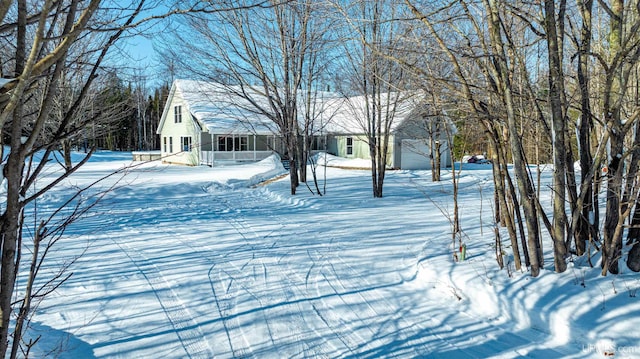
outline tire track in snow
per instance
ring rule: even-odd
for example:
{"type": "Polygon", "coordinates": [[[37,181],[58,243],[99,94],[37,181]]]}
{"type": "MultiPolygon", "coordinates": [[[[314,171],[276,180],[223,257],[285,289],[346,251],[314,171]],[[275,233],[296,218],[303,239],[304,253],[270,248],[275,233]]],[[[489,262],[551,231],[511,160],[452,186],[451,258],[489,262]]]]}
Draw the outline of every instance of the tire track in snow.
{"type": "MultiPolygon", "coordinates": [[[[317,267],[318,261],[311,254],[311,250],[307,248],[305,252],[311,261],[311,265],[303,270],[298,269],[290,263],[291,257],[288,252],[283,253],[278,262],[280,269],[285,265],[280,260],[285,259],[288,271],[279,279],[287,282],[282,288],[288,288],[287,298],[296,309],[295,314],[298,320],[291,320],[292,325],[301,332],[303,328],[312,331],[317,338],[322,338],[322,344],[325,348],[330,350],[330,354],[316,350],[305,350],[303,357],[335,356],[335,352],[343,348],[351,355],[356,354],[353,350],[356,346],[350,338],[343,333],[344,325],[335,325],[323,315],[316,302],[322,302],[322,299],[314,298],[309,290],[309,280],[313,269],[317,267]],[[318,321],[311,321],[310,313],[314,314],[324,326],[317,328],[318,321]],[[303,303],[305,305],[311,308],[304,308],[303,303]],[[297,288],[306,288],[303,291],[297,288]],[[328,330],[332,335],[327,335],[328,330]],[[336,339],[340,344],[336,345],[336,339]]],[[[271,222],[280,224],[283,238],[297,238],[312,233],[307,229],[290,231],[289,228],[300,228],[292,223],[289,218],[283,217],[272,212],[268,212],[264,215],[271,218],[271,222]]],[[[294,208],[306,206],[306,202],[302,200],[285,200],[263,190],[259,192],[252,192],[253,197],[248,199],[253,200],[257,198],[257,194],[261,195],[260,200],[263,204],[265,195],[271,202],[294,208]]],[[[326,247],[326,252],[331,254],[335,237],[332,237],[326,247]]],[[[320,259],[324,259],[325,255],[314,249],[320,259]]],[[[303,338],[301,338],[305,348],[309,348],[303,338]]]]}
{"type": "MultiPolygon", "coordinates": [[[[317,298],[333,298],[341,302],[340,306],[352,308],[351,317],[347,318],[334,313],[333,308],[338,305],[330,303],[327,299],[321,299],[314,305],[318,313],[329,326],[339,328],[358,328],[358,330],[351,330],[339,338],[349,349],[349,353],[341,354],[348,357],[357,357],[361,353],[375,350],[371,346],[377,339],[378,332],[366,324],[371,322],[371,318],[387,318],[389,315],[378,310],[373,302],[384,302],[383,307],[388,309],[390,313],[398,312],[395,305],[387,301],[381,296],[376,295],[377,289],[363,280],[357,288],[350,288],[344,284],[342,277],[356,272],[354,271],[346,272],[336,270],[335,262],[345,265],[347,263],[339,255],[335,255],[322,264],[318,272],[324,280],[316,282],[317,298]],[[331,290],[330,294],[318,287],[322,282],[331,290]]],[[[414,356],[419,356],[425,353],[414,348],[414,356]]]]}
{"type": "MultiPolygon", "coordinates": [[[[310,304],[303,301],[307,294],[297,289],[305,284],[305,277],[288,266],[289,262],[283,263],[281,260],[289,256],[284,252],[277,261],[266,262],[262,257],[258,260],[254,257],[264,251],[272,256],[277,253],[277,242],[271,239],[294,238],[305,234],[306,231],[290,230],[291,226],[280,218],[276,218],[272,213],[265,213],[265,216],[272,219],[269,223],[277,223],[278,227],[265,234],[257,234],[242,214],[242,209],[251,209],[245,205],[257,202],[264,203],[263,193],[256,190],[234,190],[232,194],[240,196],[233,204],[244,204],[245,206],[235,206],[228,200],[224,198],[217,202],[224,206],[222,212],[229,223],[249,245],[253,252],[252,259],[242,266],[247,267],[253,259],[257,262],[252,264],[255,280],[261,277],[260,285],[266,289],[279,288],[279,295],[270,297],[280,297],[284,300],[277,305],[264,303],[252,291],[245,286],[244,290],[257,301],[264,314],[264,319],[269,329],[271,343],[274,347],[281,347],[287,345],[287,355],[305,357],[320,357],[328,355],[319,350],[319,345],[311,347],[302,333],[314,332],[317,339],[324,335],[307,318],[309,313],[314,313],[310,304]],[[281,319],[274,323],[278,328],[271,329],[270,322],[274,320],[267,315],[267,311],[272,312],[281,309],[287,310],[285,324],[280,323],[281,319]],[[278,336],[282,333],[289,333],[285,339],[278,336]],[[292,345],[300,347],[299,349],[290,349],[292,345]],[[269,267],[275,267],[270,272],[269,267]],[[272,277],[276,277],[275,284],[272,277]],[[260,271],[260,275],[255,274],[260,271]]],[[[241,267],[235,275],[247,277],[241,267]]],[[[280,312],[273,318],[282,317],[280,312]]],[[[300,205],[295,202],[294,206],[300,205]]]]}
{"type": "MultiPolygon", "coordinates": [[[[207,274],[216,310],[223,328],[228,348],[223,350],[215,350],[219,354],[228,353],[234,357],[240,357],[255,356],[249,340],[252,336],[253,329],[243,325],[235,314],[239,298],[246,294],[261,307],[265,306],[262,300],[249,289],[257,278],[267,278],[266,267],[261,260],[257,260],[254,252],[249,259],[245,259],[238,263],[229,252],[221,256],[213,256],[215,246],[196,247],[191,243],[185,240],[171,229],[167,229],[168,236],[179,242],[208,263],[210,267],[207,274]],[[256,275],[258,266],[261,270],[262,275],[256,275]],[[245,275],[253,269],[253,276],[245,275]]],[[[219,204],[214,210],[216,217],[221,218],[236,232],[241,236],[244,242],[233,251],[255,251],[257,247],[248,230],[245,222],[235,214],[235,209],[228,200],[214,201],[219,204]]],[[[263,313],[266,329],[274,340],[267,315],[263,313]]],[[[211,207],[206,213],[211,214],[211,207]]],[[[193,209],[197,209],[195,205],[193,209]]]]}
{"type": "Polygon", "coordinates": [[[141,252],[126,244],[120,243],[114,239],[111,239],[131,261],[143,276],[150,287],[171,324],[188,358],[211,358],[214,354],[207,341],[203,340],[204,336],[197,323],[193,318],[189,310],[182,302],[172,288],[170,283],[164,278],[161,271],[141,252]],[[130,253],[134,253],[140,259],[137,259],[130,253]]]}
{"type": "Polygon", "coordinates": [[[230,352],[233,357],[241,357],[254,356],[252,346],[250,341],[252,330],[243,326],[239,318],[233,315],[237,306],[240,295],[240,288],[234,284],[238,283],[234,276],[229,274],[224,270],[218,270],[211,283],[212,291],[216,297],[215,301],[220,309],[220,317],[224,324],[226,335],[229,341],[230,352]],[[216,284],[220,284],[223,290],[219,291],[215,290],[216,284]]]}
{"type": "MultiPolygon", "coordinates": [[[[330,329],[334,336],[343,346],[338,346],[334,345],[335,350],[346,348],[347,352],[352,355],[356,353],[357,343],[361,343],[365,340],[359,335],[355,341],[348,335],[344,334],[339,330],[345,328],[340,317],[336,320],[336,316],[333,312],[333,307],[327,303],[327,299],[315,299],[310,302],[317,317],[319,317],[326,327],[330,329]]],[[[305,287],[309,290],[309,281],[315,268],[319,268],[320,273],[323,267],[328,263],[327,255],[332,254],[333,240],[336,238],[332,238],[329,243],[329,247],[325,253],[321,253],[317,250],[314,251],[319,259],[314,259],[309,249],[306,251],[313,264],[309,267],[305,277],[305,287]],[[321,261],[320,266],[316,265],[321,261]]],[[[320,290],[319,285],[322,283],[316,280],[315,283],[315,298],[322,298],[328,295],[325,292],[320,290]]],[[[327,284],[331,286],[330,282],[323,275],[327,284]]],[[[338,295],[335,289],[333,294],[338,295]]],[[[328,342],[332,342],[332,340],[327,339],[328,342]]]]}
{"type": "MultiPolygon", "coordinates": [[[[345,306],[352,306],[354,301],[345,297],[356,297],[360,300],[355,302],[361,307],[366,307],[366,311],[354,310],[353,314],[356,319],[352,320],[362,324],[371,323],[371,318],[390,318],[384,322],[403,323],[400,332],[396,330],[396,334],[402,334],[401,340],[424,337],[424,333],[428,332],[432,337],[438,339],[439,344],[435,346],[426,342],[418,342],[409,349],[413,352],[413,357],[419,357],[442,350],[443,347],[453,349],[469,358],[483,358],[484,356],[465,349],[438,333],[445,327],[450,332],[459,331],[445,323],[436,321],[433,317],[424,318],[427,322],[432,324],[427,326],[421,323],[410,322],[404,318],[403,312],[397,305],[378,293],[374,286],[365,277],[359,276],[357,271],[339,255],[334,257],[322,267],[328,271],[321,270],[320,273],[338,298],[342,301],[345,306]],[[350,274],[359,278],[359,288],[348,288],[341,277],[350,274]],[[336,269],[336,263],[341,265],[341,271],[336,269]],[[385,308],[386,312],[380,312],[377,308],[385,308]],[[368,288],[375,288],[372,290],[365,290],[368,288]],[[365,291],[359,289],[364,287],[365,291]]],[[[373,353],[377,348],[373,346],[375,340],[379,340],[380,331],[374,331],[372,327],[364,326],[371,337],[366,338],[359,335],[355,337],[358,344],[347,357],[357,357],[363,353],[373,353]]],[[[335,323],[330,324],[344,326],[341,318],[333,318],[336,316],[324,315],[335,323]]],[[[381,346],[387,345],[385,342],[381,342],[381,346]]],[[[331,313],[330,307],[327,312],[331,313]]]]}
{"type": "MultiPolygon", "coordinates": [[[[216,355],[230,355],[234,357],[248,357],[253,355],[249,338],[251,336],[233,315],[241,290],[246,287],[240,283],[244,280],[241,274],[244,268],[251,264],[255,258],[251,258],[240,265],[230,261],[222,262],[221,259],[226,259],[229,253],[219,256],[214,256],[214,247],[204,246],[195,246],[170,229],[166,229],[169,237],[179,242],[183,246],[189,248],[192,254],[196,254],[209,265],[207,276],[216,312],[223,328],[226,344],[225,348],[215,348],[216,355]]],[[[244,237],[239,231],[236,223],[221,215],[227,223],[231,225],[235,231],[244,237]]],[[[245,290],[253,299],[260,302],[259,298],[249,291],[245,290]]],[[[249,244],[245,243],[235,249],[239,250],[244,248],[249,244]]],[[[221,346],[221,342],[213,340],[216,345],[221,346]]]]}
{"type": "Polygon", "coordinates": [[[208,276],[216,308],[224,329],[224,331],[227,337],[227,343],[229,346],[229,352],[233,354],[233,344],[232,339],[230,334],[230,330],[225,317],[222,305],[221,306],[219,294],[217,293],[215,288],[214,281],[212,273],[215,266],[214,263],[210,268],[208,272],[208,276]]]}
{"type": "MultiPolygon", "coordinates": [[[[311,262],[302,275],[295,271],[288,273],[289,280],[292,284],[291,277],[295,278],[295,283],[304,283],[305,292],[299,291],[303,297],[308,298],[308,303],[311,307],[315,316],[323,323],[323,328],[318,328],[314,325],[310,325],[315,333],[323,337],[324,345],[330,347],[333,358],[336,352],[342,350],[341,356],[358,356],[358,350],[370,340],[351,330],[350,326],[345,326],[344,318],[334,313],[334,307],[327,301],[332,298],[339,298],[343,304],[348,306],[349,304],[342,296],[342,292],[334,289],[329,294],[320,290],[318,286],[320,283],[316,281],[315,286],[316,290],[313,294],[310,288],[310,281],[314,272],[323,268],[334,257],[339,254],[340,250],[335,250],[333,241],[337,238],[346,234],[342,230],[338,230],[330,239],[328,245],[321,251],[317,249],[306,249],[306,253],[311,262]],[[326,332],[320,332],[324,329],[329,331],[331,335],[326,332]]],[[[271,195],[267,197],[274,202],[282,203],[296,207],[305,205],[305,201],[290,201],[284,200],[278,196],[271,195]]],[[[289,220],[269,212],[268,216],[274,219],[274,222],[281,223],[287,228],[289,220]]],[[[325,277],[324,283],[333,284],[325,277]]],[[[306,315],[303,321],[310,323],[306,315]]],[[[299,236],[298,232],[291,236],[299,236]]],[[[368,302],[369,308],[374,308],[368,302]]]]}
{"type": "MultiPolygon", "coordinates": [[[[250,339],[251,335],[247,335],[239,319],[236,315],[237,305],[241,292],[245,293],[256,302],[260,308],[264,306],[261,299],[249,289],[259,277],[256,273],[256,266],[261,267],[265,273],[266,267],[262,260],[256,260],[255,252],[258,248],[256,244],[258,236],[254,233],[250,233],[249,226],[241,216],[238,209],[233,206],[230,201],[225,198],[218,198],[217,203],[222,205],[219,215],[239,234],[245,245],[251,250],[252,254],[250,258],[240,266],[230,261],[224,264],[228,269],[221,268],[217,269],[217,282],[211,278],[211,287],[215,289],[216,283],[224,283],[226,278],[229,282],[223,295],[217,294],[216,301],[223,304],[224,310],[221,314],[221,319],[228,323],[233,322],[233,331],[240,333],[244,343],[242,348],[233,347],[232,330],[228,329],[227,332],[234,357],[239,355],[244,356],[253,352],[250,339]],[[246,273],[249,266],[253,275],[249,277],[246,273]],[[234,293],[230,292],[235,281],[234,293]]],[[[269,319],[263,310],[262,315],[271,342],[274,343],[274,334],[269,323],[269,319]]],[[[266,284],[266,274],[262,274],[262,279],[266,284]]],[[[233,194],[238,193],[234,189],[233,194]]]]}
{"type": "MultiPolygon", "coordinates": [[[[310,352],[308,344],[300,353],[304,357],[326,355],[331,351],[331,356],[353,356],[373,350],[372,341],[385,345],[377,336],[379,332],[365,326],[372,318],[388,318],[394,322],[402,322],[401,335],[407,340],[429,331],[432,338],[437,338],[437,346],[414,339],[417,343],[411,347],[412,355],[419,356],[444,348],[455,349],[460,352],[465,352],[433,329],[444,327],[433,318],[419,326],[403,318],[396,304],[389,301],[375,290],[362,291],[358,288],[372,288],[368,281],[362,281],[355,287],[346,284],[343,278],[357,277],[359,273],[340,256],[342,250],[333,248],[331,243],[326,251],[306,248],[305,252],[310,260],[309,266],[302,272],[296,271],[287,254],[283,254],[275,270],[281,275],[278,279],[282,284],[284,295],[292,312],[287,313],[292,332],[311,331],[324,338],[324,352],[319,352],[317,346],[310,352]],[[335,311],[336,306],[356,308],[349,323],[335,311]],[[315,294],[309,293],[311,277],[315,276],[324,280],[316,280],[314,284],[315,294]],[[305,313],[311,313],[319,320],[311,321],[305,313]],[[355,329],[354,323],[363,324],[355,329]],[[384,312],[380,312],[379,308],[387,308],[384,312]],[[291,269],[285,272],[285,268],[291,269]]],[[[230,263],[238,270],[229,276],[233,278],[246,277],[247,272],[242,267],[255,269],[258,264],[253,262],[256,254],[276,247],[276,242],[264,241],[267,237],[272,238],[276,236],[293,237],[304,235],[299,231],[289,231],[289,220],[270,213],[264,214],[282,226],[267,235],[261,235],[255,232],[242,215],[242,210],[225,199],[223,212],[227,221],[242,237],[253,252],[253,256],[238,269],[238,264],[230,263]]],[[[245,193],[234,192],[241,195],[233,204],[250,204],[257,199],[245,193]]],[[[251,283],[247,283],[246,292],[258,299],[252,291],[251,283]]],[[[271,343],[281,344],[280,339],[271,333],[271,343]]],[[[310,338],[297,336],[296,340],[304,341],[310,338]]],[[[259,264],[266,268],[267,264],[262,260],[259,264]]],[[[263,283],[267,281],[268,275],[263,275],[263,283]]],[[[265,314],[265,322],[272,320],[265,314]]],[[[470,358],[479,357],[468,352],[470,358]]],[[[260,308],[264,308],[264,304],[259,302],[260,308]]],[[[230,311],[229,316],[235,315],[230,311]]]]}
{"type": "MultiPolygon", "coordinates": [[[[196,254],[210,266],[207,275],[209,285],[212,295],[213,301],[218,318],[217,322],[221,323],[224,332],[226,345],[224,349],[218,347],[223,345],[219,342],[214,340],[215,345],[214,352],[218,355],[230,355],[233,357],[248,357],[253,355],[249,338],[250,336],[239,322],[235,316],[234,308],[236,307],[241,290],[247,293],[255,300],[260,302],[260,298],[251,293],[242,283],[241,267],[231,262],[221,262],[213,259],[212,252],[201,247],[195,247],[189,242],[172,233],[170,236],[184,246],[190,249],[192,254],[196,254]],[[218,268],[223,265],[228,267],[228,269],[218,268]],[[232,272],[236,272],[235,276],[232,272]]],[[[243,265],[246,266],[248,262],[243,265]]]]}
{"type": "MultiPolygon", "coordinates": [[[[204,338],[203,333],[191,312],[181,299],[177,292],[172,287],[171,283],[165,278],[161,269],[140,250],[111,236],[110,239],[128,259],[142,276],[153,293],[176,336],[187,358],[212,358],[214,353],[208,342],[204,338]]],[[[103,211],[89,214],[82,223],[90,228],[103,228],[108,229],[116,225],[122,228],[127,228],[131,223],[143,221],[157,225],[161,210],[146,211],[142,209],[133,202],[124,201],[125,205],[108,202],[108,206],[103,205],[103,211]],[[135,212],[135,216],[130,215],[135,212]]],[[[184,204],[173,207],[182,208],[184,204]]]]}
{"type": "MultiPolygon", "coordinates": [[[[341,299],[343,307],[351,304],[352,298],[343,297],[341,293],[352,292],[346,296],[359,295],[359,303],[368,306],[367,312],[356,312],[358,322],[365,323],[368,316],[386,316],[376,311],[371,303],[373,292],[355,293],[340,278],[349,277],[349,273],[357,273],[340,256],[340,248],[332,248],[332,242],[326,251],[314,249],[306,250],[310,261],[305,272],[296,271],[296,263],[284,253],[278,263],[266,263],[260,255],[276,248],[279,240],[305,235],[303,231],[288,223],[290,219],[267,212],[262,214],[280,225],[268,233],[256,233],[243,213],[256,199],[256,193],[233,189],[232,198],[227,191],[221,201],[212,201],[215,205],[208,208],[240,235],[242,242],[235,249],[252,253],[248,258],[235,256],[232,252],[214,256],[203,248],[196,247],[175,233],[171,237],[206,258],[210,265],[209,278],[214,303],[222,324],[230,354],[235,357],[246,356],[259,356],[255,353],[262,348],[252,345],[252,333],[255,329],[242,324],[238,315],[244,313],[237,307],[239,298],[249,298],[259,310],[264,322],[259,325],[267,331],[271,345],[274,349],[284,343],[297,342],[299,357],[318,357],[329,352],[343,356],[355,356],[367,350],[367,345],[376,334],[371,328],[363,332],[356,330],[351,333],[340,317],[334,312],[333,299],[341,299]],[[281,308],[275,309],[261,298],[260,290],[278,282],[282,282],[281,296],[289,313],[280,313],[281,308]],[[331,283],[335,286],[331,292],[320,290],[316,281],[316,295],[312,295],[300,287],[309,288],[309,280],[319,269],[326,272],[323,283],[331,283]],[[275,316],[286,314],[289,332],[295,333],[294,339],[281,337],[281,332],[271,326],[275,316]],[[322,346],[316,344],[312,349],[307,342],[311,339],[308,333],[306,337],[297,334],[311,331],[323,339],[322,346]],[[332,263],[332,269],[326,267],[327,263],[332,263]],[[336,265],[348,270],[337,270],[336,265]],[[309,317],[309,313],[313,314],[318,320],[309,317]],[[308,297],[308,301],[301,300],[308,297]]],[[[204,214],[198,203],[180,212],[191,213],[185,220],[194,215],[194,211],[204,214]]],[[[433,334],[448,348],[446,339],[433,334]]],[[[402,335],[406,337],[410,335],[405,324],[402,335]]],[[[224,355],[225,350],[215,350],[216,355],[224,355]]],[[[438,323],[432,318],[433,326],[426,327],[438,328],[438,323]]],[[[366,281],[357,287],[371,287],[366,281]]],[[[434,349],[421,351],[414,349],[418,355],[434,349]]],[[[385,307],[392,307],[396,304],[386,302],[385,307]]],[[[222,345],[214,340],[213,345],[222,345]]],[[[283,324],[275,322],[276,327],[283,324]]],[[[293,203],[294,208],[299,203],[293,203]]]]}
{"type": "MultiPolygon", "coordinates": [[[[253,275],[253,282],[248,284],[255,284],[259,279],[260,285],[264,288],[269,288],[269,277],[267,263],[262,259],[256,260],[256,253],[264,249],[271,250],[276,246],[277,242],[271,242],[265,239],[274,237],[274,235],[279,234],[286,228],[280,223],[279,228],[273,230],[265,235],[257,234],[241,214],[241,210],[230,203],[232,202],[223,199],[220,203],[224,204],[227,210],[225,213],[230,214],[234,214],[225,218],[249,245],[253,251],[251,259],[236,271],[235,277],[240,277],[247,278],[245,268],[253,261],[258,263],[252,263],[253,275]]],[[[262,312],[269,334],[270,340],[273,346],[276,347],[285,340],[279,337],[280,331],[271,329],[271,323],[272,319],[267,316],[267,305],[257,296],[244,285],[243,290],[258,302],[259,308],[263,308],[262,312]]],[[[300,336],[302,329],[299,325],[300,320],[292,320],[290,315],[286,317],[289,324],[289,332],[295,336],[292,342],[302,346],[302,352],[309,353],[310,349],[307,344],[300,336]]],[[[235,203],[246,203],[257,198],[252,196],[248,196],[246,192],[236,190],[233,194],[240,194],[243,200],[235,203]]],[[[288,301],[292,299],[291,293],[284,293],[288,301]]],[[[282,285],[283,289],[289,288],[290,289],[296,285],[282,285]]],[[[300,316],[302,309],[298,308],[296,315],[300,316]]],[[[309,357],[315,355],[309,354],[305,356],[309,357]]]]}

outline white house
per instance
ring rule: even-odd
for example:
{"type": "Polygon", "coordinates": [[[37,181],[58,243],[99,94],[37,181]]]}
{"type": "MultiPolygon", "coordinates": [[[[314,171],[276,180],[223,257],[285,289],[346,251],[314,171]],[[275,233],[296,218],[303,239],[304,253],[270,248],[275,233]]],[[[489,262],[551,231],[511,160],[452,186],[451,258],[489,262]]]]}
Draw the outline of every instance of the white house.
{"type": "Polygon", "coordinates": [[[232,95],[227,87],[213,83],[184,80],[176,80],[172,86],[157,131],[161,138],[161,155],[163,162],[190,165],[206,164],[211,165],[216,161],[226,160],[241,161],[254,161],[266,158],[277,148],[275,144],[277,131],[272,123],[264,116],[251,111],[251,106],[246,100],[232,95]]]}
{"type": "MultiPolygon", "coordinates": [[[[240,87],[231,87],[214,83],[186,80],[176,80],[172,85],[157,132],[161,138],[161,155],[163,162],[188,165],[213,164],[220,161],[255,161],[263,159],[276,152],[282,155],[285,153],[275,124],[264,114],[259,112],[253,101],[266,109],[266,99],[257,92],[242,97],[235,94],[241,91],[240,87]]],[[[393,168],[414,169],[430,169],[430,157],[438,147],[445,155],[443,165],[449,167],[450,163],[445,150],[448,143],[445,131],[433,131],[443,123],[442,118],[427,115],[417,96],[412,96],[398,102],[394,112],[394,123],[390,135],[389,166],[393,168]],[[439,147],[433,145],[440,142],[439,147]]],[[[369,158],[369,152],[362,120],[366,104],[362,96],[346,98],[333,94],[327,94],[316,101],[316,149],[344,157],[369,158]]],[[[454,128],[449,120],[443,122],[454,128]]]]}

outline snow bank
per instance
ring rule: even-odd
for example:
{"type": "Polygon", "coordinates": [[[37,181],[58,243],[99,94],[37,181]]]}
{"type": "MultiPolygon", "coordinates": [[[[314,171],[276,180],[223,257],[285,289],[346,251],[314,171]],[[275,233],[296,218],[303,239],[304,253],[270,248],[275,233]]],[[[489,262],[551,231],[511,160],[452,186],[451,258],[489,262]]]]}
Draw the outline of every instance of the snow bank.
{"type": "Polygon", "coordinates": [[[371,168],[371,160],[367,159],[349,158],[344,158],[322,152],[315,155],[314,158],[317,164],[321,166],[333,167],[346,168],[362,168],[366,169],[371,168]]]}
{"type": "Polygon", "coordinates": [[[249,166],[253,167],[259,172],[246,179],[232,179],[227,182],[228,185],[233,188],[244,187],[251,187],[289,172],[285,169],[279,156],[274,154],[267,158],[249,166]]]}

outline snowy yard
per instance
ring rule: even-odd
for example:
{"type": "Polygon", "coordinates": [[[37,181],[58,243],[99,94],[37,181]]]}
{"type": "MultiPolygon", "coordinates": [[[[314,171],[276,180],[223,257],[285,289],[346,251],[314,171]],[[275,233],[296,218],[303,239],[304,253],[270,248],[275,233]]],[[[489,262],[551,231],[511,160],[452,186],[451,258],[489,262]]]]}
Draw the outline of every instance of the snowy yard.
{"type": "MultiPolygon", "coordinates": [[[[566,273],[558,276],[548,269],[534,280],[526,273],[498,272],[493,248],[491,168],[486,165],[470,165],[462,171],[460,196],[462,223],[469,256],[465,262],[452,262],[450,225],[447,213],[452,211],[450,173],[445,171],[445,181],[432,184],[429,171],[389,171],[383,199],[372,199],[369,171],[327,168],[327,196],[312,196],[304,186],[291,198],[287,177],[263,186],[250,186],[260,180],[284,173],[277,162],[265,161],[259,164],[221,167],[187,167],[146,164],[130,171],[106,200],[70,228],[49,259],[41,281],[74,258],[73,276],[36,308],[31,336],[42,335],[38,355],[52,349],[59,358],[219,358],[242,357],[269,358],[411,358],[418,357],[441,358],[565,358],[604,357],[604,352],[615,351],[615,358],[640,358],[640,301],[636,296],[640,277],[626,270],[622,275],[603,278],[582,259],[572,264],[566,273]]],[[[73,186],[85,184],[128,163],[131,154],[98,153],[93,160],[72,176],[67,185],[39,200],[40,211],[55,207],[75,190],[73,186]]],[[[548,253],[546,265],[553,263],[548,253]]]]}

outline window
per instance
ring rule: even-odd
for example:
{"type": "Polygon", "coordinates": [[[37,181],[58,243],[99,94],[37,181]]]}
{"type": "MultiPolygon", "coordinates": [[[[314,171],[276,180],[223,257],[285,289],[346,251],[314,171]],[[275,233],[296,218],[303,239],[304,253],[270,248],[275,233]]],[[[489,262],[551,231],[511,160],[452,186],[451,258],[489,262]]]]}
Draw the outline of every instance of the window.
{"type": "Polygon", "coordinates": [[[166,154],[167,150],[167,137],[163,137],[163,152],[165,152],[166,154]]]}
{"type": "Polygon", "coordinates": [[[238,137],[234,139],[234,150],[237,151],[247,151],[248,149],[248,137],[244,136],[240,137],[238,137]]]}
{"type": "Polygon", "coordinates": [[[174,106],[174,123],[182,123],[182,115],[181,106],[174,106]]]}
{"type": "Polygon", "coordinates": [[[227,151],[227,139],[229,138],[222,136],[218,136],[218,151],[227,151]]]}
{"type": "Polygon", "coordinates": [[[316,150],[314,151],[321,150],[319,151],[327,149],[326,148],[325,137],[323,136],[314,136],[312,140],[311,146],[311,150],[316,150]]]}
{"type": "Polygon", "coordinates": [[[346,140],[346,154],[349,155],[353,155],[353,138],[351,137],[347,137],[346,140]]]}
{"type": "Polygon", "coordinates": [[[192,138],[190,137],[181,137],[181,141],[182,149],[183,152],[187,152],[191,151],[192,145],[192,138]]]}
{"type": "Polygon", "coordinates": [[[268,136],[267,139],[267,148],[270,150],[277,151],[276,146],[276,140],[275,136],[268,136]]]}
{"type": "Polygon", "coordinates": [[[169,137],[169,153],[173,153],[173,144],[172,137],[169,137]]]}
{"type": "Polygon", "coordinates": [[[239,136],[238,137],[232,136],[218,136],[218,151],[248,151],[248,136],[239,136]]]}

